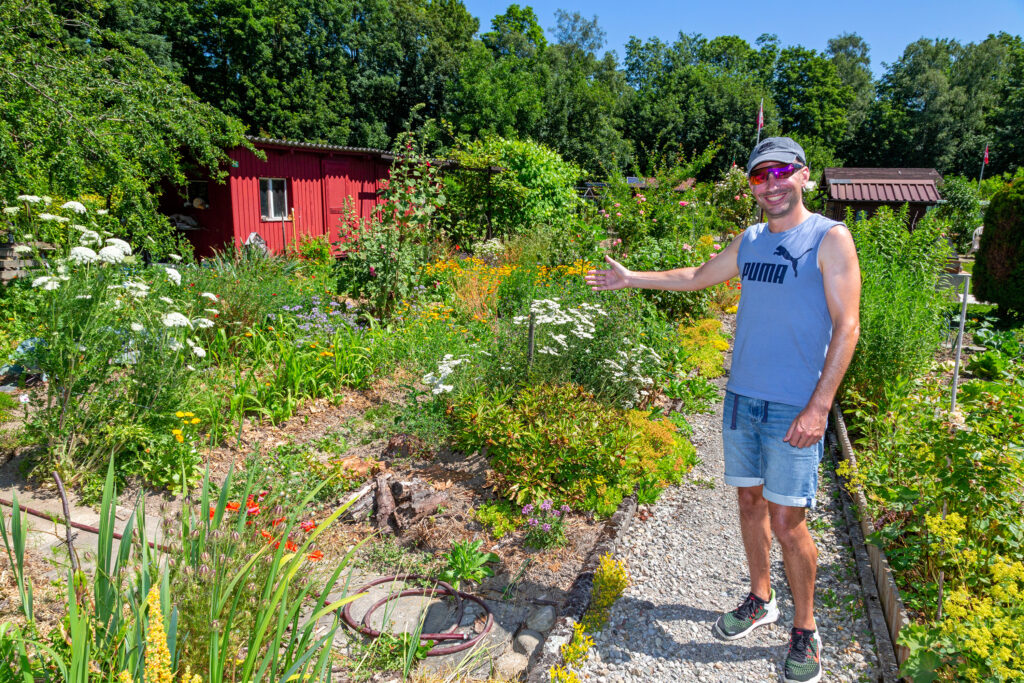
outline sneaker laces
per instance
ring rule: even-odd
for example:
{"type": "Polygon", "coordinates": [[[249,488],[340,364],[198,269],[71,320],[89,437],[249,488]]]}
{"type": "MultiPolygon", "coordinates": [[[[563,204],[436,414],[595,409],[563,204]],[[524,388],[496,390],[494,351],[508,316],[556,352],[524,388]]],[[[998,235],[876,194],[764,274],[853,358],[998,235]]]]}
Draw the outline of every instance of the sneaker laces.
{"type": "Polygon", "coordinates": [[[793,628],[789,646],[789,654],[788,658],[802,663],[806,660],[811,641],[813,637],[813,632],[793,628]]]}
{"type": "Polygon", "coordinates": [[[745,620],[752,621],[759,608],[766,604],[765,602],[752,593],[750,593],[739,607],[733,613],[735,617],[745,620]]]}

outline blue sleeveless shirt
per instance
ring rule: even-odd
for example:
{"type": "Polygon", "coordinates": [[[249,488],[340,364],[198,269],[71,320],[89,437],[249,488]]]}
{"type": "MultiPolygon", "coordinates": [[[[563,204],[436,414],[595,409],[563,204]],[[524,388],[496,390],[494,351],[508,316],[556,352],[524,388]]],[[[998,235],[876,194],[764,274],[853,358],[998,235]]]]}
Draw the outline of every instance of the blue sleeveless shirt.
{"type": "Polygon", "coordinates": [[[813,213],[807,220],[795,227],[780,233],[772,233],[765,222],[746,229],[739,239],[738,262],[742,286],[738,308],[733,357],[727,390],[744,396],[802,407],[806,405],[821,374],[832,333],[832,322],[826,302],[822,275],[818,262],[818,249],[826,233],[839,223],[813,213]]]}

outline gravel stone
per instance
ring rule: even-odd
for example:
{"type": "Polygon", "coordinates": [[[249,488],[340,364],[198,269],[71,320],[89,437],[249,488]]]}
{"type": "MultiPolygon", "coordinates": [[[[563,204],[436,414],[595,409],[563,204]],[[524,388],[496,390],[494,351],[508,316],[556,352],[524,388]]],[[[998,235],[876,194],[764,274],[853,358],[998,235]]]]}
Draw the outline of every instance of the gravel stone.
{"type": "Polygon", "coordinates": [[[535,630],[523,629],[514,641],[514,651],[525,655],[530,658],[540,645],[543,640],[543,635],[535,630]]]}
{"type": "Polygon", "coordinates": [[[557,615],[554,607],[548,605],[544,605],[535,610],[530,616],[527,621],[527,628],[535,631],[544,632],[548,631],[554,626],[557,615]]]}
{"type": "MultiPolygon", "coordinates": [[[[632,584],[612,608],[608,622],[594,637],[596,643],[587,662],[575,670],[583,681],[610,680],[624,683],[660,681],[780,681],[793,615],[793,604],[777,542],[772,549],[772,578],[781,614],[779,622],[759,628],[746,638],[728,643],[716,639],[711,628],[721,612],[736,608],[750,590],[734,489],[724,484],[721,433],[722,406],[720,400],[713,413],[686,416],[695,430],[692,438],[701,461],[681,486],[667,488],[655,505],[644,506],[652,516],[644,521],[638,514],[616,554],[629,568],[632,584]]],[[[878,680],[879,667],[836,486],[826,461],[820,471],[817,511],[808,513],[808,522],[819,551],[816,591],[816,618],[823,643],[822,660],[825,680],[878,680]]],[[[723,377],[714,382],[723,390],[727,379],[723,377]]]]}

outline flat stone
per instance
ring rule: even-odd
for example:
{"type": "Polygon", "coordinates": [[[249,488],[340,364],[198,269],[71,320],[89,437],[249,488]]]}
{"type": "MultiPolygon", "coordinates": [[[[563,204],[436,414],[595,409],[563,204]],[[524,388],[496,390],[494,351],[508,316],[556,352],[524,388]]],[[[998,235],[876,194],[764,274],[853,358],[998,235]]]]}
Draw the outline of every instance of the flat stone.
{"type": "Polygon", "coordinates": [[[500,677],[510,679],[517,679],[526,669],[529,663],[529,659],[527,656],[517,652],[507,652],[495,661],[495,667],[496,671],[500,677]]]}
{"type": "Polygon", "coordinates": [[[523,654],[528,657],[532,657],[535,652],[538,648],[543,640],[543,635],[536,631],[525,629],[516,637],[514,644],[514,651],[523,654]]]}
{"type": "Polygon", "coordinates": [[[528,619],[526,624],[528,629],[540,632],[545,632],[549,630],[554,626],[557,614],[553,606],[545,605],[535,610],[528,619]]]}

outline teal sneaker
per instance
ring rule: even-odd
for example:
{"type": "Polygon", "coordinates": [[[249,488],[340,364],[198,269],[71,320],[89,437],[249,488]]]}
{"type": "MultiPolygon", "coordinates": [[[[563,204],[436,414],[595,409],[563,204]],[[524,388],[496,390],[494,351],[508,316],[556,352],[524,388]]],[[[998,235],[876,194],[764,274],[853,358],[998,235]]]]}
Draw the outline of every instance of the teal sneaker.
{"type": "Polygon", "coordinates": [[[820,658],[822,643],[817,631],[809,631],[793,627],[791,631],[788,654],[785,663],[784,683],[817,683],[822,677],[820,658]]]}
{"type": "Polygon", "coordinates": [[[775,591],[772,590],[768,601],[763,600],[751,592],[736,610],[723,613],[714,625],[714,631],[719,638],[729,641],[742,638],[749,634],[754,628],[777,621],[779,617],[779,612],[776,601],[775,591]]]}

